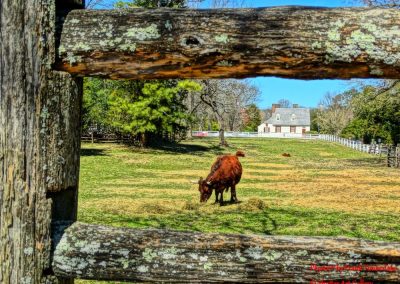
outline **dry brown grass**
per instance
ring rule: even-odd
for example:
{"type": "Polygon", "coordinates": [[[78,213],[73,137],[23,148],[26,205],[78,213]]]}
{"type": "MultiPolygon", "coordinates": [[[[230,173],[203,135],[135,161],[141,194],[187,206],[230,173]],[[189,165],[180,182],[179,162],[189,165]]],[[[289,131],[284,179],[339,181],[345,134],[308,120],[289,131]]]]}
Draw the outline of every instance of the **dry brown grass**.
{"type": "Polygon", "coordinates": [[[400,213],[400,206],[398,206],[400,198],[400,177],[398,172],[394,169],[388,169],[373,171],[370,169],[349,169],[345,171],[323,171],[321,175],[313,176],[310,181],[304,181],[305,177],[310,176],[310,171],[306,169],[294,172],[284,170],[276,172],[274,176],[261,176],[245,175],[246,178],[253,179],[265,179],[275,182],[267,183],[252,184],[253,188],[264,189],[271,189],[284,192],[289,193],[288,197],[280,202],[283,205],[293,205],[305,207],[320,208],[324,208],[343,212],[358,213],[374,212],[391,213],[400,213]]]}

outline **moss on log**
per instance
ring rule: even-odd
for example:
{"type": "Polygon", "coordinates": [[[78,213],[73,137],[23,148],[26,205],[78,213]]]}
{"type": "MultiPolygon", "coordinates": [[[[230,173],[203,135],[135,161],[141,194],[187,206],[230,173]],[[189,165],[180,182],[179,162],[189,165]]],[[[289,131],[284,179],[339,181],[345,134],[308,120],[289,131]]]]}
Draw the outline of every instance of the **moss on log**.
{"type": "Polygon", "coordinates": [[[343,238],[267,236],[220,234],[209,234],[160,230],[147,230],[125,229],[76,223],[67,230],[56,248],[53,266],[56,275],[74,278],[155,282],[205,283],[218,282],[253,283],[273,282],[300,283],[321,280],[339,280],[352,279],[399,283],[400,279],[400,243],[389,243],[343,238]],[[364,271],[339,270],[322,270],[318,268],[336,266],[340,269],[346,265],[350,267],[364,267],[364,271]],[[386,271],[365,271],[372,267],[379,267],[386,271]]]}
{"type": "Polygon", "coordinates": [[[59,58],[55,68],[81,76],[98,76],[116,79],[210,78],[269,76],[308,79],[331,78],[400,78],[400,9],[353,8],[276,7],[274,8],[203,10],[173,9],[133,9],[98,11],[100,10],[72,11],[65,20],[58,52],[59,58]]]}

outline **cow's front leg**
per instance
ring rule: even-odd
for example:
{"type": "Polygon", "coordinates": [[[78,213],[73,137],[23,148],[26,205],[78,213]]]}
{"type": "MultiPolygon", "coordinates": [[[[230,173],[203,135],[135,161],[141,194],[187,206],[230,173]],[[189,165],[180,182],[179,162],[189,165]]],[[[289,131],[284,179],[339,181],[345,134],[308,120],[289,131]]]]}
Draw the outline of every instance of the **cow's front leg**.
{"type": "Polygon", "coordinates": [[[216,188],[215,192],[216,200],[215,199],[215,204],[218,203],[219,199],[218,197],[219,193],[219,192],[216,188]]]}
{"type": "Polygon", "coordinates": [[[223,189],[220,193],[220,197],[219,202],[220,202],[220,206],[223,206],[223,189]]]}

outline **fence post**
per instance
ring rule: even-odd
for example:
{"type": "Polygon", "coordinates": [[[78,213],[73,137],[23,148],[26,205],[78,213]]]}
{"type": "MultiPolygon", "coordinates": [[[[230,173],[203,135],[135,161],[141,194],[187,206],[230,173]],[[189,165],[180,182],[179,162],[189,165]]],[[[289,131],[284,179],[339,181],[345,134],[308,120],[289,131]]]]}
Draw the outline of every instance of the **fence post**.
{"type": "Polygon", "coordinates": [[[387,161],[388,167],[397,167],[398,165],[398,147],[394,146],[388,146],[387,161]]]}
{"type": "Polygon", "coordinates": [[[80,122],[80,113],[82,94],[82,79],[73,79],[68,73],[51,71],[56,55],[56,6],[60,20],[69,9],[80,7],[77,0],[62,1],[44,0],[2,1],[0,12],[0,63],[0,218],[0,282],[4,284],[33,283],[72,283],[72,280],[55,279],[51,269],[52,233],[51,224],[68,224],[76,220],[76,204],[79,168],[80,122]]]}

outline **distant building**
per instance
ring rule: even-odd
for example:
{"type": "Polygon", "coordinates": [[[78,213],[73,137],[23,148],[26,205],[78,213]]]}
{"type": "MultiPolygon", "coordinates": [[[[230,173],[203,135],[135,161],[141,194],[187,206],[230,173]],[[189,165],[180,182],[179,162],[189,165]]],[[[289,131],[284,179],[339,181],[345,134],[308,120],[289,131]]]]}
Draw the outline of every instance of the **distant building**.
{"type": "Polygon", "coordinates": [[[294,134],[298,134],[302,135],[309,131],[310,131],[311,122],[310,119],[310,110],[307,108],[300,108],[294,104],[292,108],[282,108],[277,104],[272,104],[271,117],[265,122],[258,126],[258,133],[271,133],[294,134]]]}

